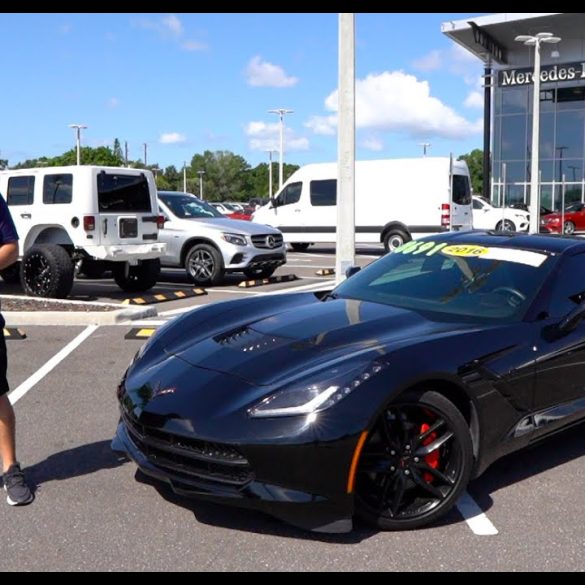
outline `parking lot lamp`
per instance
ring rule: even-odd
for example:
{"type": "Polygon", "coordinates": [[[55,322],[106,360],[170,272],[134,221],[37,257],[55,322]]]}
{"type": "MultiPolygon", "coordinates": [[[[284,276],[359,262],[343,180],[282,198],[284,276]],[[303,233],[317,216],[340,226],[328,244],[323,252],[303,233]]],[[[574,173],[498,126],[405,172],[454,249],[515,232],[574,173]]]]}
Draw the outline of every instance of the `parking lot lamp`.
{"type": "Polygon", "coordinates": [[[269,113],[273,113],[279,115],[280,125],[279,150],[279,189],[281,189],[283,184],[283,163],[284,141],[284,116],[290,113],[294,113],[294,110],[281,108],[279,109],[275,109],[269,110],[269,113]]]}
{"type": "Polygon", "coordinates": [[[70,124],[69,127],[76,130],[76,163],[78,167],[81,163],[81,151],[80,153],[81,145],[81,129],[87,129],[87,125],[77,124],[70,124]]]}
{"type": "Polygon", "coordinates": [[[526,45],[534,47],[533,99],[533,105],[532,120],[533,124],[532,135],[530,193],[530,218],[529,233],[538,233],[540,220],[539,167],[539,145],[540,99],[540,82],[541,66],[540,47],[541,43],[554,44],[561,42],[561,38],[547,32],[542,32],[534,35],[520,35],[515,38],[516,41],[521,42],[526,45]]]}

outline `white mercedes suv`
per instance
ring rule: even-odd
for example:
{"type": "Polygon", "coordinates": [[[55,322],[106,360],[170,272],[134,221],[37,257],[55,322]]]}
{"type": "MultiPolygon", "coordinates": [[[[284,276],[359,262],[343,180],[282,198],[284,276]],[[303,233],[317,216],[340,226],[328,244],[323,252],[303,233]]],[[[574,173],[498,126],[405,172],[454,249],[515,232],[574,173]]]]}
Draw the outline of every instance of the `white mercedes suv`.
{"type": "Polygon", "coordinates": [[[286,249],[281,231],[271,227],[248,221],[228,219],[207,203],[188,193],[165,191],[158,191],[159,209],[165,220],[164,228],[159,232],[159,241],[166,243],[166,253],[161,259],[162,266],[171,267],[184,267],[191,280],[196,284],[202,286],[212,286],[220,283],[226,273],[242,272],[249,278],[265,278],[271,276],[278,267],[286,263],[286,249]]]}

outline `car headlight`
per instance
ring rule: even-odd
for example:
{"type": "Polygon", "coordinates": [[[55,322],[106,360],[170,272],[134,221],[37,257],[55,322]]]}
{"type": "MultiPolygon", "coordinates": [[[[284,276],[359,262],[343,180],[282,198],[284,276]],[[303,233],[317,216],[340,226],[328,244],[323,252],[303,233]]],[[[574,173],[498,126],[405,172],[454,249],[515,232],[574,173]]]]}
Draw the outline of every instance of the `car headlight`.
{"type": "Polygon", "coordinates": [[[222,238],[227,242],[234,245],[242,246],[246,246],[247,242],[245,236],[237,234],[227,233],[222,233],[222,238]]]}
{"type": "Polygon", "coordinates": [[[307,380],[294,384],[287,388],[277,391],[252,408],[248,412],[251,417],[258,418],[278,417],[306,415],[323,411],[338,403],[372,377],[387,367],[386,363],[380,360],[366,364],[362,363],[358,365],[354,363],[342,365],[327,369],[311,381],[307,380]]]}

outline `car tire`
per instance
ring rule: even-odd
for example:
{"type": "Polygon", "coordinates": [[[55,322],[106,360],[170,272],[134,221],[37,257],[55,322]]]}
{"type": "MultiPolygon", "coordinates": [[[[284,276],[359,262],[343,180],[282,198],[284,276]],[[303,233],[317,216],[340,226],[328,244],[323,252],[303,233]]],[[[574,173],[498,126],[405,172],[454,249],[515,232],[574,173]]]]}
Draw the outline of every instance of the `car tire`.
{"type": "Polygon", "coordinates": [[[511,220],[505,219],[500,221],[499,221],[496,226],[496,231],[510,231],[515,232],[516,230],[516,225],[511,220]]]}
{"type": "Polygon", "coordinates": [[[429,525],[447,513],[454,506],[470,480],[473,466],[473,450],[470,429],[464,417],[457,407],[443,395],[431,390],[411,391],[400,396],[386,407],[370,432],[361,454],[355,483],[356,514],[370,525],[382,530],[409,530],[429,525]]]}
{"type": "Polygon", "coordinates": [[[297,252],[303,252],[307,251],[310,245],[309,243],[291,243],[290,245],[292,249],[293,250],[297,252]]]}
{"type": "Polygon", "coordinates": [[[108,269],[108,265],[106,261],[93,260],[89,259],[84,259],[82,263],[80,268],[79,273],[85,276],[90,279],[98,279],[102,277],[108,269]]]}
{"type": "Polygon", "coordinates": [[[225,274],[223,259],[219,251],[212,245],[200,243],[193,246],[189,251],[185,259],[185,269],[189,278],[198,286],[214,286],[222,282],[225,274]]]}
{"type": "Polygon", "coordinates": [[[0,275],[5,282],[9,284],[15,284],[20,283],[20,268],[21,262],[16,262],[8,267],[0,271],[0,275]]]}
{"type": "Polygon", "coordinates": [[[243,271],[245,276],[249,279],[261,279],[268,278],[273,275],[277,267],[269,267],[271,268],[247,269],[243,271]]]}
{"type": "Polygon", "coordinates": [[[161,267],[159,259],[147,259],[135,266],[130,266],[125,262],[114,262],[112,269],[115,282],[123,291],[133,293],[146,291],[155,286],[159,279],[161,267]]]}
{"type": "Polygon", "coordinates": [[[571,221],[565,221],[563,229],[563,233],[567,235],[573,235],[575,232],[576,228],[575,224],[571,221]]]}
{"type": "Polygon", "coordinates": [[[74,274],[74,265],[71,258],[65,249],[58,245],[48,244],[34,246],[25,252],[20,269],[20,278],[25,294],[31,296],[53,298],[67,298],[73,286],[74,274]]]}
{"type": "Polygon", "coordinates": [[[402,230],[398,229],[392,229],[384,234],[383,238],[383,242],[386,253],[392,252],[404,244],[408,242],[412,239],[409,234],[402,230]]]}

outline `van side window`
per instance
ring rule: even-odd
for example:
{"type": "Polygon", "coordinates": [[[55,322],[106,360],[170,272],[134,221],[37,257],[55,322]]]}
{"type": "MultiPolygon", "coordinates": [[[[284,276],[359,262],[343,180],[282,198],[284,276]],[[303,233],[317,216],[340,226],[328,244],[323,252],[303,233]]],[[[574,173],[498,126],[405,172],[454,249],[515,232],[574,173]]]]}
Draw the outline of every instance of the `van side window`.
{"type": "Polygon", "coordinates": [[[472,202],[470,185],[468,176],[463,175],[453,175],[453,194],[452,199],[454,204],[459,205],[468,205],[472,202]]]}
{"type": "Polygon", "coordinates": [[[43,203],[48,204],[66,204],[72,202],[72,192],[73,174],[51,174],[44,177],[43,190],[43,203]]]}
{"type": "Polygon", "coordinates": [[[331,206],[336,205],[337,191],[337,181],[333,178],[328,180],[318,180],[310,182],[310,198],[312,206],[331,206]]]}
{"type": "Polygon", "coordinates": [[[297,203],[300,199],[302,188],[302,182],[295,182],[297,183],[292,183],[286,186],[284,190],[280,193],[276,199],[276,206],[279,207],[292,204],[297,203]]]}
{"type": "Polygon", "coordinates": [[[14,176],[16,177],[9,177],[7,191],[7,201],[8,205],[33,205],[34,193],[35,176],[14,176]]]}

